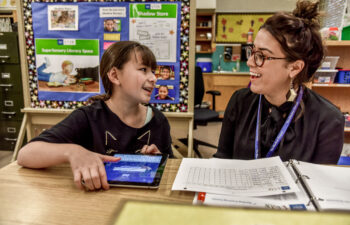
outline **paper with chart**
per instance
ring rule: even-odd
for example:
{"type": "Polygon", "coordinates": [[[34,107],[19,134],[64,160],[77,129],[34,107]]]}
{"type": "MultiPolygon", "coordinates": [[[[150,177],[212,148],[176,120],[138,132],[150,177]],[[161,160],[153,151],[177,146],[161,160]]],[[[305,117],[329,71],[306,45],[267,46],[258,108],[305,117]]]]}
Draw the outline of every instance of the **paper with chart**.
{"type": "Polygon", "coordinates": [[[178,28],[177,19],[177,4],[166,4],[154,3],[150,4],[130,4],[130,12],[129,35],[129,40],[137,41],[149,47],[156,56],[157,61],[164,62],[176,62],[177,44],[177,26],[178,28]]]}
{"type": "Polygon", "coordinates": [[[335,210],[333,209],[342,210],[350,210],[350,168],[348,167],[332,166],[320,165],[304,162],[299,162],[295,164],[301,174],[303,174],[306,179],[304,179],[312,193],[317,200],[322,210],[335,210]]]}
{"type": "Polygon", "coordinates": [[[184,158],[182,161],[173,185],[172,190],[178,190],[224,194],[240,196],[260,196],[273,195],[297,192],[300,191],[287,169],[279,157],[272,157],[255,160],[238,160],[216,159],[204,159],[184,158]]]}
{"type": "MultiPolygon", "coordinates": [[[[301,182],[297,182],[297,185],[301,192],[290,193],[286,194],[263,196],[256,197],[238,196],[226,195],[207,193],[196,193],[195,198],[194,196],[193,204],[218,206],[233,207],[263,208],[268,209],[291,210],[306,210],[315,211],[315,207],[310,202],[309,198],[307,194],[303,189],[301,182]]],[[[287,167],[293,179],[293,180],[297,180],[297,177],[290,166],[287,167]]]]}

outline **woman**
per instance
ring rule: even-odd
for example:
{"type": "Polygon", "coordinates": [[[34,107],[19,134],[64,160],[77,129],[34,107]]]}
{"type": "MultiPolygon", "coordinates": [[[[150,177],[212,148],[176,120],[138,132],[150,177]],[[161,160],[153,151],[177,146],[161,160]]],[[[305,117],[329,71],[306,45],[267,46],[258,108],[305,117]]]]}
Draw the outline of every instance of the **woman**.
{"type": "Polygon", "coordinates": [[[344,119],[340,111],[327,100],[303,85],[306,82],[310,81],[314,73],[320,65],[324,55],[324,51],[319,31],[319,24],[317,20],[318,12],[317,13],[318,3],[312,3],[308,1],[298,1],[296,9],[290,14],[282,12],[274,15],[268,19],[258,32],[252,48],[247,50],[248,64],[250,68],[251,82],[250,88],[243,89],[234,93],[229,102],[225,112],[219,143],[218,152],[213,156],[221,158],[254,159],[279,155],[283,161],[294,159],[308,162],[333,164],[337,163],[342,150],[344,131],[344,119]]]}

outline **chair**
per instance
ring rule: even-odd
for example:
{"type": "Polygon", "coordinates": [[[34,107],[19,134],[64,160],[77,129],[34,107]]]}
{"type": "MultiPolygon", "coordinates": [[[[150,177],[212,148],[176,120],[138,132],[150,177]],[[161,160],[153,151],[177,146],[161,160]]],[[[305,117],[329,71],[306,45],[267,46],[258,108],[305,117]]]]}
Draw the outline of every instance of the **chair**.
{"type": "MultiPolygon", "coordinates": [[[[204,82],[203,80],[202,69],[196,65],[195,70],[195,82],[194,105],[195,103],[194,112],[194,129],[196,129],[198,125],[206,126],[208,122],[213,121],[219,121],[219,114],[215,110],[215,97],[221,95],[220,91],[213,90],[209,90],[205,92],[212,95],[212,109],[210,109],[208,105],[203,104],[202,100],[204,95],[204,82]]],[[[194,138],[193,143],[193,149],[199,158],[202,158],[202,156],[198,149],[198,145],[202,145],[214,148],[217,148],[217,146],[211,144],[194,138]]],[[[183,139],[180,139],[180,141],[187,145],[187,138],[183,139]]]]}

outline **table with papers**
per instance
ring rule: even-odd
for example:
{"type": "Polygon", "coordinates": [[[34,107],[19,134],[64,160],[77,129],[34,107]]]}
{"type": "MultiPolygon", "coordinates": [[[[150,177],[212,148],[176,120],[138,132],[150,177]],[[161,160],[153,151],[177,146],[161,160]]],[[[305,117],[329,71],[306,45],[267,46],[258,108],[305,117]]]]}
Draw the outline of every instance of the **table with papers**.
{"type": "MultiPolygon", "coordinates": [[[[195,186],[199,184],[199,179],[195,171],[190,177],[182,172],[180,159],[169,159],[164,172],[160,186],[158,190],[127,188],[112,188],[106,191],[102,190],[90,192],[81,191],[75,187],[70,166],[66,164],[45,169],[29,169],[18,166],[16,162],[0,169],[0,224],[73,224],[96,225],[112,224],[124,202],[131,200],[143,201],[143,204],[150,205],[156,203],[165,203],[170,205],[185,205],[184,209],[192,211],[192,207],[199,207],[192,205],[195,198],[195,192],[218,189],[216,190],[227,189],[229,185],[223,182],[224,178],[222,174],[213,184],[209,181],[205,189],[195,190],[195,186]],[[172,190],[177,186],[183,188],[184,184],[192,191],[172,190]],[[182,181],[181,185],[175,181],[175,176],[182,181]],[[197,178],[196,183],[189,178],[197,178]],[[179,177],[184,175],[186,179],[179,177]]],[[[282,179],[280,176],[287,172],[283,170],[291,167],[282,167],[269,161],[266,165],[271,168],[267,170],[269,175],[262,180],[256,180],[254,168],[250,167],[247,172],[242,173],[240,182],[228,184],[234,187],[242,195],[222,195],[222,193],[206,193],[206,204],[211,199],[216,204],[223,206],[248,207],[278,209],[290,209],[279,204],[293,203],[297,209],[301,209],[298,201],[305,203],[307,196],[299,196],[301,192],[291,192],[290,190],[301,189],[298,182],[294,187],[296,177],[282,179]],[[261,195],[258,187],[259,182],[263,187],[262,192],[269,193],[284,193],[266,196],[261,195]],[[250,196],[244,196],[245,190],[250,196]],[[248,183],[249,179],[255,184],[248,183]],[[267,188],[271,184],[271,189],[267,188]],[[280,187],[278,191],[275,187],[280,187]]],[[[199,168],[203,166],[214,165],[235,164],[232,160],[217,161],[220,159],[199,159],[185,158],[182,162],[195,160],[207,162],[201,165],[202,162],[193,164],[199,168]]],[[[230,218],[237,211],[227,207],[230,218]]],[[[212,214],[217,209],[207,209],[210,213],[205,212],[206,216],[212,214]]],[[[347,194],[348,189],[344,187],[340,190],[347,194]]],[[[208,173],[215,177],[217,173],[208,173]]],[[[154,216],[157,216],[159,212],[154,212],[154,216]]],[[[277,159],[271,159],[277,163],[277,159]]],[[[256,160],[257,165],[261,166],[256,160]]],[[[171,210],[170,214],[175,212],[171,210]]],[[[350,224],[349,218],[347,224],[350,224]]]]}

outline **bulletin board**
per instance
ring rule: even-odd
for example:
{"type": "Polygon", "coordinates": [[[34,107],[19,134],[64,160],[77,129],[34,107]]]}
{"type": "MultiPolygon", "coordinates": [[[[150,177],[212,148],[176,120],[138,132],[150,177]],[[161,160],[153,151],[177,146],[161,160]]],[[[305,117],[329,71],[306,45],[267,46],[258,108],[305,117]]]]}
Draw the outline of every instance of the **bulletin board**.
{"type": "Polygon", "coordinates": [[[165,112],[188,112],[189,60],[189,36],[190,0],[174,1],[159,1],[155,2],[147,1],[108,1],[98,0],[94,1],[88,0],[73,1],[53,0],[49,2],[44,0],[23,0],[23,6],[24,26],[28,67],[30,98],[30,104],[31,108],[74,109],[88,104],[87,99],[92,96],[104,93],[103,86],[98,74],[99,68],[99,62],[105,49],[114,42],[126,40],[135,40],[149,47],[155,54],[158,65],[155,73],[158,79],[154,90],[152,94],[150,103],[158,109],[165,112]],[[160,93],[167,88],[168,96],[164,98],[160,93]]]}
{"type": "Polygon", "coordinates": [[[233,43],[231,42],[239,43],[246,43],[248,36],[248,32],[253,32],[253,41],[259,29],[272,14],[260,13],[261,14],[231,13],[216,13],[216,43],[233,43]]]}

